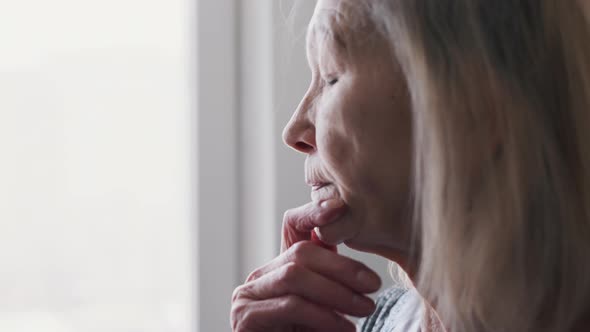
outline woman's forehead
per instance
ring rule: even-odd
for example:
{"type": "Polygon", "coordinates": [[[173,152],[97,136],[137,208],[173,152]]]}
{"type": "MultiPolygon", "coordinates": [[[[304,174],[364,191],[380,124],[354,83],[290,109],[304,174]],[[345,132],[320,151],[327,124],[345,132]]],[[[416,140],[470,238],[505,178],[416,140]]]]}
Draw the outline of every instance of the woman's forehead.
{"type": "Polygon", "coordinates": [[[343,49],[346,49],[346,44],[340,31],[330,24],[325,22],[317,22],[310,25],[309,30],[307,36],[307,46],[312,48],[316,48],[320,44],[328,40],[336,42],[337,46],[343,49]]]}
{"type": "Polygon", "coordinates": [[[338,28],[336,22],[339,22],[338,27],[346,26],[345,22],[346,18],[341,12],[342,8],[342,1],[338,0],[318,0],[313,16],[310,23],[307,35],[307,41],[308,47],[316,48],[316,43],[328,36],[332,37],[339,45],[340,47],[345,48],[344,40],[342,34],[345,32],[338,28]]]}
{"type": "Polygon", "coordinates": [[[370,20],[367,13],[362,5],[356,1],[361,0],[318,0],[316,7],[307,32],[307,50],[316,50],[325,46],[334,46],[333,51],[342,55],[351,56],[360,54],[371,48],[381,45],[381,40],[374,37],[379,36],[374,25],[370,20]]]}

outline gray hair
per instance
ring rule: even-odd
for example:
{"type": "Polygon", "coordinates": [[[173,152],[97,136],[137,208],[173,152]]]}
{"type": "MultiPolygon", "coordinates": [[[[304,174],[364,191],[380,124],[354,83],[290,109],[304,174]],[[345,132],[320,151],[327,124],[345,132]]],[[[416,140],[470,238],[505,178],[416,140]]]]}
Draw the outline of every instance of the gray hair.
{"type": "MultiPolygon", "coordinates": [[[[587,312],[590,301],[590,70],[590,4],[582,0],[341,0],[341,22],[329,22],[339,32],[372,26],[374,33],[391,46],[392,60],[401,65],[411,97],[414,128],[414,161],[415,225],[419,257],[418,290],[436,309],[452,331],[567,331],[587,312]]],[[[367,34],[345,34],[344,38],[358,38],[367,34]]]]}

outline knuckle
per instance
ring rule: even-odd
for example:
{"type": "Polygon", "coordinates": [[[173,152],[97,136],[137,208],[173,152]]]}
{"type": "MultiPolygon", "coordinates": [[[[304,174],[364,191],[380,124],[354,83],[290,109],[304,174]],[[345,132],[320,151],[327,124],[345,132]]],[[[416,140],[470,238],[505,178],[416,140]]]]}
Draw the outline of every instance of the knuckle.
{"type": "Polygon", "coordinates": [[[283,228],[289,228],[294,229],[301,230],[302,226],[305,225],[309,226],[310,222],[311,224],[310,214],[300,209],[291,209],[284,212],[283,217],[283,228]]]}
{"type": "Polygon", "coordinates": [[[291,230],[296,227],[295,223],[294,212],[293,210],[288,210],[284,212],[282,226],[282,232],[285,234],[289,232],[291,230]]]}
{"type": "Polygon", "coordinates": [[[291,257],[290,258],[294,260],[300,260],[305,257],[308,253],[310,248],[310,243],[307,241],[301,241],[292,245],[289,251],[289,253],[291,257]]]}
{"type": "Polygon", "coordinates": [[[295,262],[290,262],[286,264],[285,263],[284,270],[283,279],[286,280],[290,281],[296,278],[299,273],[300,275],[301,269],[295,262]]]}
{"type": "Polygon", "coordinates": [[[290,306],[290,295],[288,298],[287,296],[282,298],[277,301],[276,306],[277,310],[282,311],[288,311],[290,306]]]}
{"type": "Polygon", "coordinates": [[[292,220],[293,212],[295,211],[291,210],[288,210],[284,212],[283,217],[283,225],[285,225],[289,223],[289,220],[292,220]]]}
{"type": "Polygon", "coordinates": [[[233,332],[242,332],[251,331],[251,329],[260,319],[260,312],[254,309],[251,301],[238,301],[238,303],[232,305],[230,321],[231,326],[233,332]]]}
{"type": "Polygon", "coordinates": [[[287,257],[287,261],[294,262],[298,264],[305,265],[307,258],[310,254],[310,246],[311,244],[307,241],[301,241],[292,245],[286,253],[287,257]]]}
{"type": "Polygon", "coordinates": [[[293,300],[293,296],[289,295],[290,296],[286,296],[282,297],[276,301],[276,307],[278,311],[284,311],[282,312],[288,311],[294,306],[291,304],[293,300]]]}
{"type": "Polygon", "coordinates": [[[289,286],[298,279],[298,275],[300,274],[301,270],[299,266],[293,262],[289,262],[283,266],[279,274],[278,283],[279,281],[280,285],[284,287],[284,289],[288,289],[289,286]]]}
{"type": "Polygon", "coordinates": [[[260,269],[256,269],[250,273],[246,279],[246,282],[250,282],[259,278],[262,274],[261,270],[260,269]]]}
{"type": "Polygon", "coordinates": [[[302,302],[303,302],[301,298],[295,295],[289,295],[282,298],[278,301],[277,306],[280,310],[288,312],[289,311],[300,309],[303,304],[302,302]]]}
{"type": "Polygon", "coordinates": [[[248,327],[251,323],[253,321],[254,321],[252,313],[247,311],[248,312],[245,312],[237,323],[236,326],[236,331],[239,332],[243,332],[247,331],[248,327]]]}
{"type": "Polygon", "coordinates": [[[235,288],[232,294],[232,303],[234,302],[241,297],[241,294],[243,289],[243,285],[242,285],[235,288]]]}
{"type": "Polygon", "coordinates": [[[235,302],[241,299],[252,299],[252,288],[251,284],[243,284],[235,289],[232,295],[232,302],[235,302]]]}
{"type": "Polygon", "coordinates": [[[233,331],[238,331],[243,330],[239,327],[243,327],[244,321],[244,317],[247,316],[247,307],[244,302],[240,301],[241,302],[234,303],[231,308],[230,315],[230,322],[233,331]]]}
{"type": "Polygon", "coordinates": [[[351,261],[349,266],[343,266],[348,264],[342,264],[342,269],[346,269],[348,271],[354,271],[358,273],[363,271],[366,272],[371,270],[364,264],[356,261],[351,261]]]}

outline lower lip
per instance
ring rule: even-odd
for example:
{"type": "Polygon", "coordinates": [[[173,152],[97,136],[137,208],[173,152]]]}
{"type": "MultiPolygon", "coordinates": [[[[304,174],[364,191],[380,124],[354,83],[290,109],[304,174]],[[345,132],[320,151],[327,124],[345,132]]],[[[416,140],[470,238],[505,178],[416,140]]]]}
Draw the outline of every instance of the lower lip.
{"type": "Polygon", "coordinates": [[[326,184],[313,185],[312,187],[312,191],[317,191],[331,184],[329,183],[324,183],[326,184]]]}
{"type": "Polygon", "coordinates": [[[311,197],[312,201],[318,202],[331,199],[335,199],[341,197],[336,187],[330,183],[326,184],[320,185],[312,187],[311,193],[311,197]]]}

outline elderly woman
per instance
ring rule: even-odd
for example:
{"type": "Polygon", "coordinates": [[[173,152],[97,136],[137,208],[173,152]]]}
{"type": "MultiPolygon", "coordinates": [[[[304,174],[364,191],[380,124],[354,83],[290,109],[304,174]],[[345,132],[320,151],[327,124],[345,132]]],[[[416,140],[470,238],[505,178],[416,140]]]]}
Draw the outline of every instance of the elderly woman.
{"type": "Polygon", "coordinates": [[[234,332],[300,331],[356,331],[345,315],[364,317],[357,326],[359,331],[440,331],[467,332],[590,331],[590,85],[590,2],[586,0],[319,0],[310,25],[307,40],[307,55],[312,74],[311,85],[284,131],[285,143],[307,156],[305,167],[307,181],[312,188],[312,202],[284,214],[282,255],[252,273],[233,294],[231,318],[234,332]],[[380,288],[380,278],[365,266],[311,241],[311,230],[326,245],[343,243],[354,249],[378,254],[396,263],[409,277],[408,283],[382,293],[376,304],[365,295],[380,288]]]}

